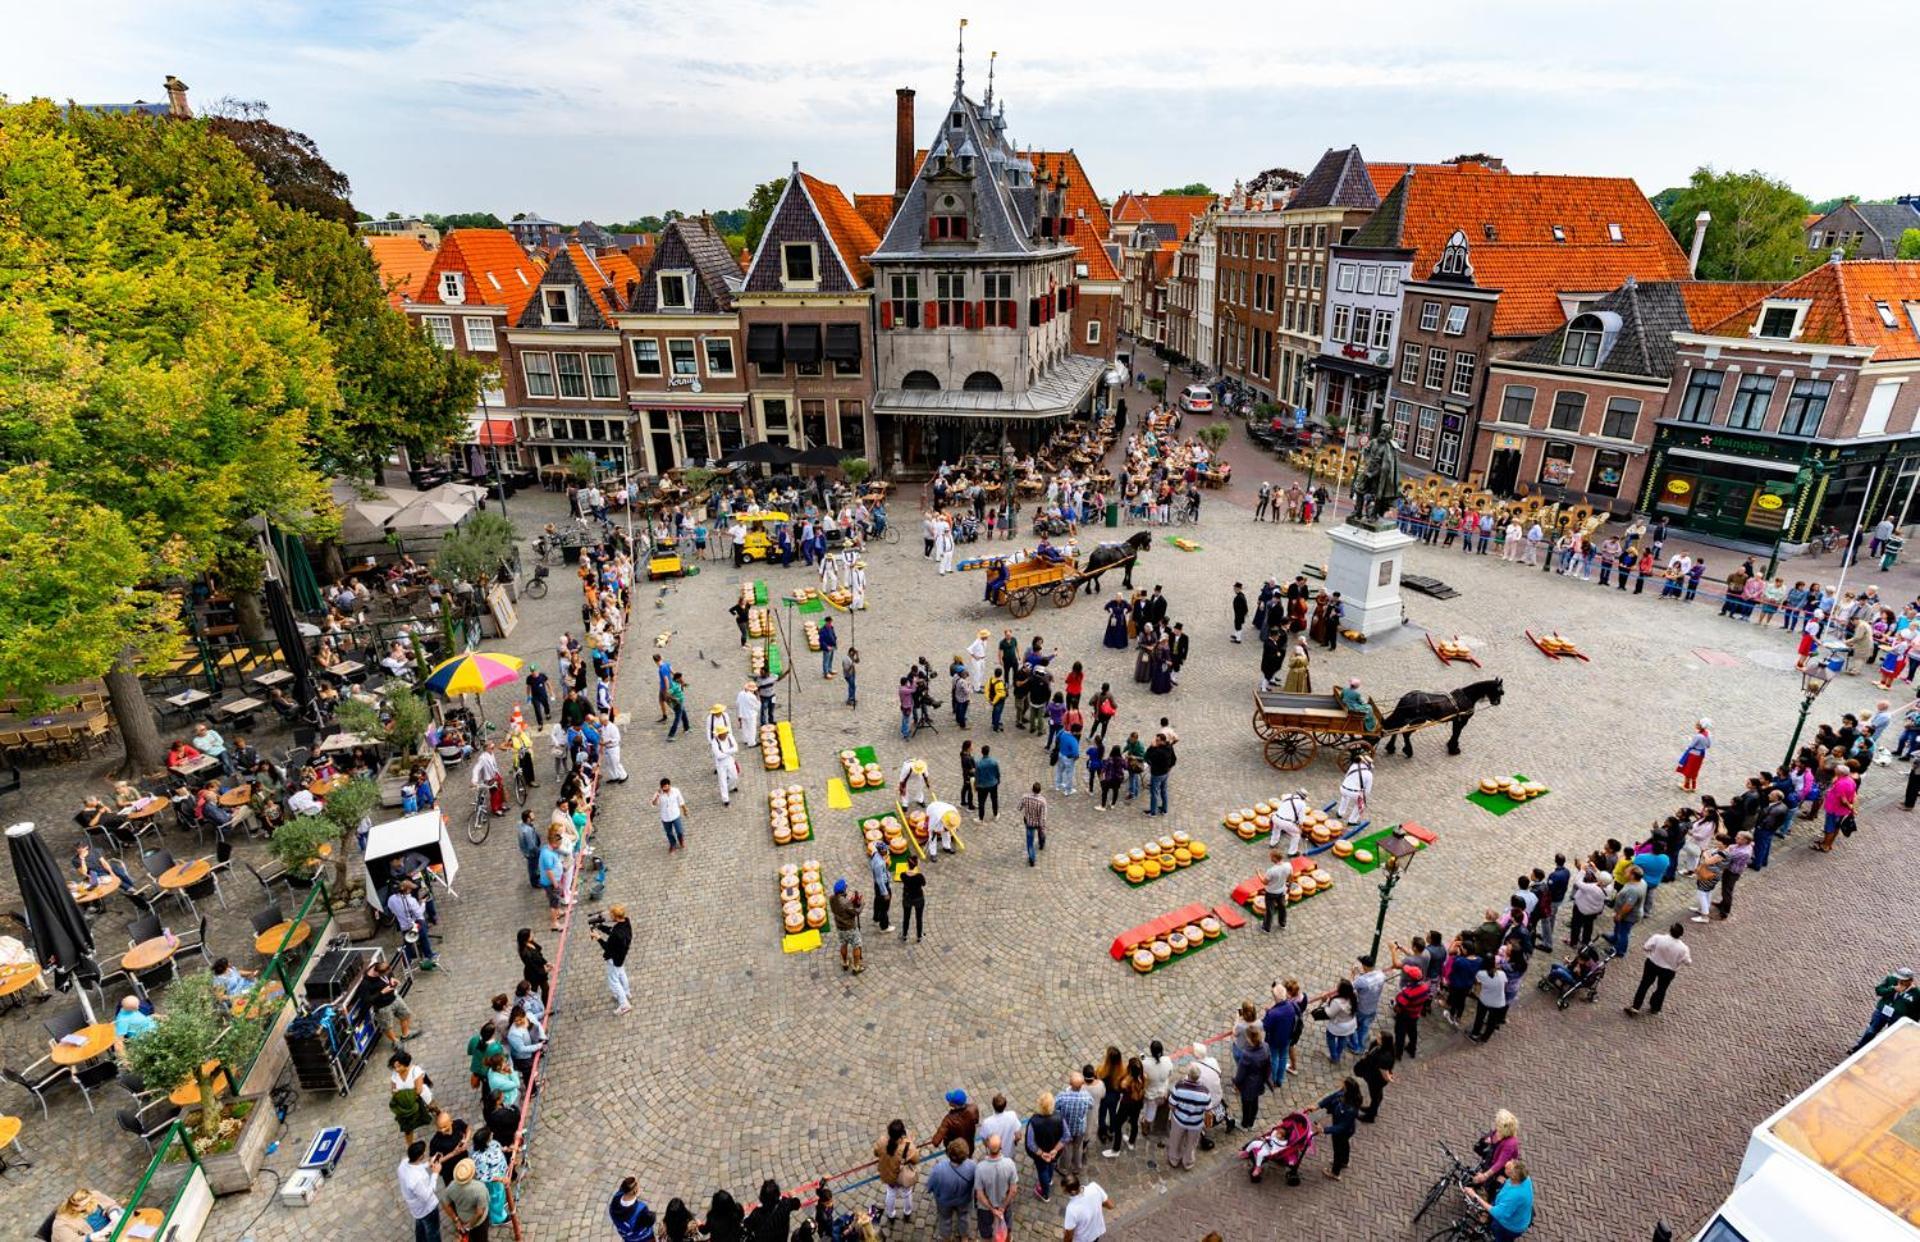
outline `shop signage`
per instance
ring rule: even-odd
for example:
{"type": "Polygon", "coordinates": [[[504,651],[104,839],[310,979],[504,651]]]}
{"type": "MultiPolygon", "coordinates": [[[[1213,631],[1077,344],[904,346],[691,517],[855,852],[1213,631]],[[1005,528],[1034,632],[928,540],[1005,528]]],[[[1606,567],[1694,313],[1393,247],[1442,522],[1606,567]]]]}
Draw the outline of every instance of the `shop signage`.
{"type": "Polygon", "coordinates": [[[1779,460],[1799,460],[1805,456],[1805,448],[1802,444],[1716,433],[1711,431],[1691,432],[1673,428],[1664,428],[1666,443],[1677,445],[1693,445],[1702,449],[1779,460]]]}
{"type": "Polygon", "coordinates": [[[1669,496],[1682,497],[1690,493],[1692,489],[1691,481],[1681,478],[1669,478],[1664,489],[1669,496]]]}
{"type": "Polygon", "coordinates": [[[1523,446],[1521,438],[1508,434],[1496,434],[1494,438],[1494,447],[1498,449],[1521,449],[1523,446]]]}
{"type": "Polygon", "coordinates": [[[1755,497],[1755,507],[1764,510],[1778,510],[1784,506],[1784,499],[1780,496],[1770,493],[1761,493],[1755,497]]]}

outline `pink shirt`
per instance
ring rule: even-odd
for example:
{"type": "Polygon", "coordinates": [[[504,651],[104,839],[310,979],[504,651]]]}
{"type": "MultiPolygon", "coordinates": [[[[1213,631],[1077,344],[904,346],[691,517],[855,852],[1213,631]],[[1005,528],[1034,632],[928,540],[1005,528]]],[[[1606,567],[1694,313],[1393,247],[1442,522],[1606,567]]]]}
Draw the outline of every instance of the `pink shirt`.
{"type": "Polygon", "coordinates": [[[1858,783],[1849,775],[1841,775],[1833,781],[1826,794],[1824,808],[1827,813],[1842,814],[1852,811],[1858,783]]]}

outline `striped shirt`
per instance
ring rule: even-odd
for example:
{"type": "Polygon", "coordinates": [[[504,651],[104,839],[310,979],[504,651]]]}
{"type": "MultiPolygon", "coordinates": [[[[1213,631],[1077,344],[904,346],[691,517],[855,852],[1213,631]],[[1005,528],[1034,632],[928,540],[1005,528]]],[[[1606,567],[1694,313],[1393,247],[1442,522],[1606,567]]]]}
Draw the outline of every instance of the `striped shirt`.
{"type": "Polygon", "coordinates": [[[1020,805],[1023,823],[1026,827],[1040,829],[1046,826],[1047,803],[1045,797],[1031,793],[1022,798],[1020,805]]]}
{"type": "Polygon", "coordinates": [[[1091,1105],[1091,1099],[1084,1090],[1070,1089],[1059,1094],[1055,1100],[1055,1111],[1065,1124],[1068,1137],[1074,1139],[1084,1138],[1086,1131],[1086,1121],[1091,1105]]]}
{"type": "Polygon", "coordinates": [[[1173,1124],[1188,1130],[1200,1129],[1210,1101],[1209,1093],[1203,1084],[1197,1081],[1182,1081],[1169,1094],[1169,1102],[1173,1124]]]}

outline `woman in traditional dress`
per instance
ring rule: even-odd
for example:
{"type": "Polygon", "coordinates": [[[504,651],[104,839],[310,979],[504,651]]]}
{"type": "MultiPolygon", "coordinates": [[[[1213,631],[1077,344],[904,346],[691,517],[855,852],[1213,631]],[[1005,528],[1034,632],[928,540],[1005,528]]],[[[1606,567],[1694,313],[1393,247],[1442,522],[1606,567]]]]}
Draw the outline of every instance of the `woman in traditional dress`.
{"type": "Polygon", "coordinates": [[[1696,732],[1680,757],[1675,769],[1681,773],[1683,790],[1695,792],[1700,771],[1706,754],[1712,743],[1710,719],[1702,718],[1696,723],[1696,732]]]}
{"type": "Polygon", "coordinates": [[[1261,638],[1262,652],[1260,668],[1263,688],[1270,688],[1279,674],[1284,661],[1286,648],[1284,631],[1277,628],[1263,630],[1261,638]]]}
{"type": "Polygon", "coordinates": [[[1136,655],[1135,678],[1136,683],[1146,683],[1152,678],[1152,654],[1158,640],[1157,629],[1150,623],[1145,623],[1140,629],[1136,655]]]}
{"type": "Polygon", "coordinates": [[[1153,694],[1169,694],[1173,686],[1173,665],[1170,644],[1165,637],[1160,637],[1151,647],[1151,678],[1150,689],[1153,694]]]}
{"type": "Polygon", "coordinates": [[[1309,627],[1308,635],[1311,640],[1325,646],[1331,626],[1331,606],[1330,597],[1327,592],[1321,591],[1315,601],[1309,627]]]}
{"type": "Polygon", "coordinates": [[[1311,693],[1310,658],[1306,643],[1296,643],[1286,663],[1286,673],[1282,688],[1284,692],[1305,694],[1311,693]]]}
{"type": "Polygon", "coordinates": [[[1105,647],[1123,650],[1129,645],[1130,639],[1128,625],[1129,607],[1122,594],[1116,592],[1115,596],[1104,606],[1109,618],[1103,641],[1105,647]]]}
{"type": "Polygon", "coordinates": [[[1289,630],[1296,635],[1306,632],[1308,621],[1308,608],[1305,595],[1301,594],[1290,600],[1287,609],[1289,630]]]}

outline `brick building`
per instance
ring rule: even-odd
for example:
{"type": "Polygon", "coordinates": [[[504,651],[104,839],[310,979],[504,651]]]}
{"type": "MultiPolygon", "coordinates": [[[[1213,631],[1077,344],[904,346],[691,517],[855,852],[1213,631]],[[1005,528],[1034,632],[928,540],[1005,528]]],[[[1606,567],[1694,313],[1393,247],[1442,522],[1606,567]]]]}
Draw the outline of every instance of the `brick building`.
{"type": "Polygon", "coordinates": [[[640,274],[619,250],[596,256],[578,242],[559,245],[539,279],[538,287],[505,330],[501,372],[506,407],[513,416],[527,464],[543,471],[562,467],[577,453],[623,471],[630,470],[630,412],[626,403],[629,382],[620,335],[614,319],[640,274]]]}
{"type": "Polygon", "coordinates": [[[1814,220],[1806,229],[1807,262],[1824,262],[1833,250],[1843,250],[1846,257],[1856,259],[1894,259],[1906,230],[1920,230],[1920,195],[1902,197],[1894,202],[1869,204],[1847,199],[1832,211],[1814,220]]]}

